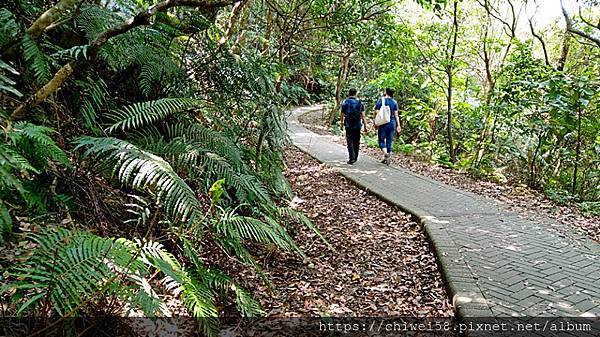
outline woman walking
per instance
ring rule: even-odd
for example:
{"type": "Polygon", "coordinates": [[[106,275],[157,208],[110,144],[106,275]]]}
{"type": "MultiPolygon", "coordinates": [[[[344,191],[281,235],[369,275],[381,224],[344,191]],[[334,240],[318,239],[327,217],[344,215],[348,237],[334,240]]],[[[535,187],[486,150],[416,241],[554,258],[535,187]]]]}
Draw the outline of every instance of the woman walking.
{"type": "Polygon", "coordinates": [[[384,156],[381,162],[389,166],[392,152],[392,147],[394,135],[394,131],[400,133],[400,128],[398,114],[398,104],[393,98],[394,90],[386,87],[384,96],[378,100],[374,108],[373,120],[382,106],[382,100],[390,110],[390,122],[379,126],[374,126],[378,131],[378,138],[379,146],[384,156]]]}

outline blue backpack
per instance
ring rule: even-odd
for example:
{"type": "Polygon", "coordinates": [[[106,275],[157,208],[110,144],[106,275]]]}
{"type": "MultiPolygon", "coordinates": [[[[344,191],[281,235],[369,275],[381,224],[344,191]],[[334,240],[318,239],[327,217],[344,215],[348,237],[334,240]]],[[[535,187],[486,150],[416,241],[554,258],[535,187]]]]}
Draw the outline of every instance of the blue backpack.
{"type": "Polygon", "coordinates": [[[351,128],[357,128],[360,126],[362,106],[363,106],[361,101],[357,99],[348,99],[344,101],[344,105],[346,105],[346,109],[345,116],[346,125],[351,128]]]}

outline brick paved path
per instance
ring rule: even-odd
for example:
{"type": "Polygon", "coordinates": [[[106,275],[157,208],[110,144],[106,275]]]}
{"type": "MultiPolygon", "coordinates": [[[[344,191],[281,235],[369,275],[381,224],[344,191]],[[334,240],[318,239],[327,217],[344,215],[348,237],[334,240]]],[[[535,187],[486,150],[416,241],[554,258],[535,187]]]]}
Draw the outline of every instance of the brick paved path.
{"type": "Polygon", "coordinates": [[[354,166],[346,165],[347,153],[345,148],[328,140],[326,136],[316,135],[299,124],[297,116],[315,107],[295,109],[288,119],[288,132],[295,145],[317,159],[337,169],[343,175],[377,195],[420,218],[433,244],[458,315],[462,317],[545,316],[600,317],[600,245],[564,226],[541,224],[524,219],[481,197],[446,185],[397,167],[387,167],[373,159],[363,155],[354,166]]]}

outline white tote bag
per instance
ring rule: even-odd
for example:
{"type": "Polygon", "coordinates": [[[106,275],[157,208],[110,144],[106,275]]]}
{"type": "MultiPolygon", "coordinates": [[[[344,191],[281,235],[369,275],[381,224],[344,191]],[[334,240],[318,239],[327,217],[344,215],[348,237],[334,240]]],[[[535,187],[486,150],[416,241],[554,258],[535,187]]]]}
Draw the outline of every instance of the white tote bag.
{"type": "Polygon", "coordinates": [[[385,104],[385,97],[382,97],[382,103],[381,107],[377,113],[376,118],[375,116],[374,122],[376,126],[380,126],[384,124],[390,123],[391,114],[391,110],[390,107],[385,104]]]}

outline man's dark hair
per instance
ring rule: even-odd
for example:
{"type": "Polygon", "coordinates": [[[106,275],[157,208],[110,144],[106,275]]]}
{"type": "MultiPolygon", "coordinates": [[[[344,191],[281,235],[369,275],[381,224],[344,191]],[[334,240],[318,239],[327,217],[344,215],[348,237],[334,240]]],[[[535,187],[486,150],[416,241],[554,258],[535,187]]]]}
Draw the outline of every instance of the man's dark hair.
{"type": "Polygon", "coordinates": [[[350,89],[349,90],[349,96],[356,96],[357,93],[357,89],[353,88],[352,88],[350,89]]]}
{"type": "Polygon", "coordinates": [[[388,97],[393,97],[394,95],[394,89],[390,88],[386,88],[385,91],[386,95],[390,96],[388,97]]]}

